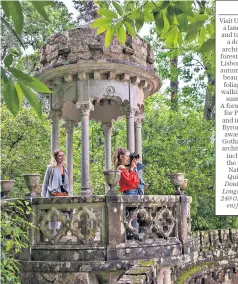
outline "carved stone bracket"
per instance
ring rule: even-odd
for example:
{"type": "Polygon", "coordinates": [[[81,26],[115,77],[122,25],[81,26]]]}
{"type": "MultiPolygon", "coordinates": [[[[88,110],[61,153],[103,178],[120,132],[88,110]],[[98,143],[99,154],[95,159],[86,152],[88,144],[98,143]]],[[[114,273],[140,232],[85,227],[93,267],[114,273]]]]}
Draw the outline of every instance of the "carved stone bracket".
{"type": "Polygon", "coordinates": [[[144,119],[144,115],[142,114],[137,115],[135,116],[134,121],[136,125],[136,127],[141,127],[142,125],[142,123],[144,119]]]}
{"type": "Polygon", "coordinates": [[[94,111],[94,107],[92,103],[90,102],[77,102],[76,104],[76,108],[79,109],[82,116],[89,116],[91,111],[94,111]]]}
{"type": "Polygon", "coordinates": [[[101,124],[102,129],[104,133],[104,135],[108,135],[109,134],[110,135],[112,131],[112,123],[105,123],[101,124]]]}
{"type": "Polygon", "coordinates": [[[137,107],[132,107],[129,105],[125,105],[121,107],[121,110],[122,114],[126,116],[127,117],[133,117],[139,112],[139,108],[137,107]]]}
{"type": "Polygon", "coordinates": [[[63,121],[61,125],[63,127],[66,129],[66,132],[73,131],[74,127],[77,126],[78,123],[74,121],[70,120],[66,120],[68,121],[63,121]]]}
{"type": "Polygon", "coordinates": [[[48,119],[50,119],[52,123],[56,121],[59,121],[61,119],[62,115],[62,114],[61,110],[51,110],[48,115],[48,119]]]}

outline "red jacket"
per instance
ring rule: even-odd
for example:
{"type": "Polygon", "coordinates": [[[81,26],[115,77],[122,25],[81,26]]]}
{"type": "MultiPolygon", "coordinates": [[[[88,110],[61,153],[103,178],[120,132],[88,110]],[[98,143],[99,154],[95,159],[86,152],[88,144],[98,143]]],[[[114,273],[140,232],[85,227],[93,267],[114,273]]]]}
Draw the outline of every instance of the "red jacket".
{"type": "Polygon", "coordinates": [[[120,168],[121,174],[121,175],[119,183],[120,187],[120,191],[123,192],[130,189],[137,189],[139,184],[139,178],[137,173],[133,171],[129,171],[125,168],[120,168]]]}

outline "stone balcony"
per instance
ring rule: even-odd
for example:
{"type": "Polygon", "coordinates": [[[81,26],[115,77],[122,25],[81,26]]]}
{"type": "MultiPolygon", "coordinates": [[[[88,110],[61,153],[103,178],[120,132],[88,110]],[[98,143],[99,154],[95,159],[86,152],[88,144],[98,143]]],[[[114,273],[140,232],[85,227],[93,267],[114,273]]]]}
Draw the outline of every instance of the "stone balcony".
{"type": "Polygon", "coordinates": [[[191,232],[190,206],[192,199],[186,196],[172,195],[152,196],[82,196],[50,198],[31,198],[30,200],[33,211],[31,221],[35,226],[30,229],[29,248],[22,252],[19,258],[21,265],[21,283],[61,284],[65,283],[70,284],[78,283],[93,284],[106,283],[110,284],[139,283],[149,284],[156,283],[170,284],[175,283],[218,283],[210,281],[224,279],[219,283],[237,283],[238,247],[238,230],[233,229],[198,232],[191,232]],[[188,273],[186,282],[178,282],[184,277],[184,273],[188,273]],[[190,267],[195,273],[189,272],[190,267]]]}

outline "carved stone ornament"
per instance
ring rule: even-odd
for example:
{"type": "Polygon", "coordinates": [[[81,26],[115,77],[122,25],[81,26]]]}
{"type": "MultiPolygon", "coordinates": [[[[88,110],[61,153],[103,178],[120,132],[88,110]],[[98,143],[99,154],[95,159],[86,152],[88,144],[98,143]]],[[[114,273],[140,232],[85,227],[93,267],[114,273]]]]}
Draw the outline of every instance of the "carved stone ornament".
{"type": "Polygon", "coordinates": [[[55,208],[53,206],[43,217],[39,225],[39,227],[44,236],[52,242],[57,242],[65,235],[69,228],[69,224],[65,215],[55,208]],[[50,226],[53,222],[55,227],[57,222],[61,222],[61,226],[60,228],[56,230],[56,235],[52,228],[50,228],[50,226]]]}
{"type": "Polygon", "coordinates": [[[68,132],[73,131],[74,127],[77,126],[78,122],[77,122],[70,120],[66,120],[68,121],[63,121],[61,125],[63,127],[67,130],[65,131],[68,132]]]}
{"type": "Polygon", "coordinates": [[[52,120],[51,121],[51,122],[55,122],[60,120],[62,116],[62,114],[61,110],[50,110],[49,114],[48,115],[48,119],[52,120]]]}
{"type": "Polygon", "coordinates": [[[106,89],[107,94],[110,95],[114,95],[115,93],[115,88],[112,86],[108,86],[106,89]]]}
{"type": "Polygon", "coordinates": [[[157,211],[156,216],[154,220],[154,226],[161,235],[165,237],[169,237],[173,230],[175,224],[175,220],[170,211],[168,208],[163,208],[158,212],[157,211]]]}
{"type": "Polygon", "coordinates": [[[94,111],[94,107],[92,103],[90,102],[77,102],[76,104],[76,108],[80,110],[81,114],[81,115],[85,115],[89,116],[90,115],[90,111],[94,111]]]}
{"type": "Polygon", "coordinates": [[[102,223],[101,222],[94,214],[85,207],[82,207],[82,209],[78,209],[74,214],[72,218],[71,223],[70,229],[73,235],[77,237],[78,241],[79,241],[84,244],[89,242],[89,241],[94,239],[96,237],[96,233],[101,230],[102,223]]]}
{"type": "Polygon", "coordinates": [[[121,107],[121,110],[122,114],[126,116],[127,117],[133,117],[139,112],[139,108],[137,107],[132,107],[129,105],[125,105],[121,107]]]}
{"type": "Polygon", "coordinates": [[[152,229],[153,225],[152,218],[148,211],[143,207],[139,207],[134,210],[129,211],[128,209],[127,211],[127,215],[125,220],[124,223],[128,235],[132,235],[135,239],[142,241],[147,237],[152,234],[152,229]]]}
{"type": "Polygon", "coordinates": [[[136,115],[134,119],[134,120],[136,127],[141,127],[142,125],[142,123],[144,119],[144,115],[139,114],[141,115],[136,115]]]}
{"type": "Polygon", "coordinates": [[[104,135],[108,135],[109,134],[110,135],[112,131],[112,123],[105,123],[101,124],[102,129],[104,133],[104,135]]]}

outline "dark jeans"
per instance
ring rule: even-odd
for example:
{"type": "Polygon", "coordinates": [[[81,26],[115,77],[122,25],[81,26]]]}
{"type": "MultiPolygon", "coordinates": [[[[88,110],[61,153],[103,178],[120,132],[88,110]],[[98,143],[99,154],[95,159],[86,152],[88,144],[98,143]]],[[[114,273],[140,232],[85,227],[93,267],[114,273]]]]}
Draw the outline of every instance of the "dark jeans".
{"type": "Polygon", "coordinates": [[[131,189],[124,191],[123,194],[126,195],[138,195],[138,189],[131,189]]]}

